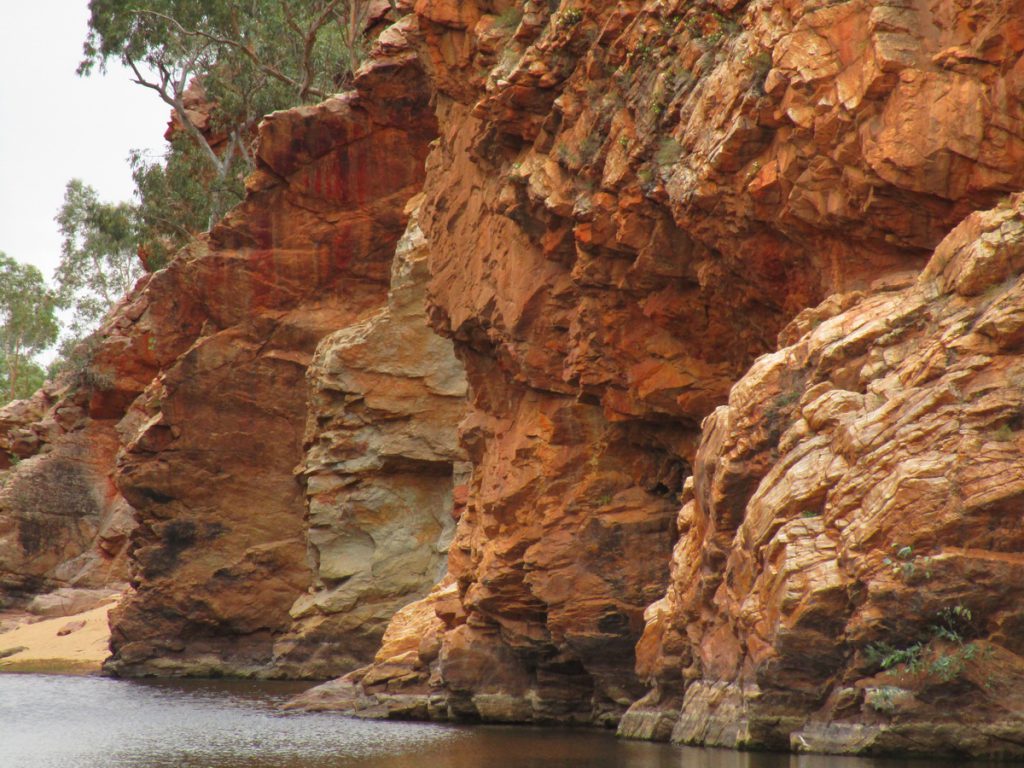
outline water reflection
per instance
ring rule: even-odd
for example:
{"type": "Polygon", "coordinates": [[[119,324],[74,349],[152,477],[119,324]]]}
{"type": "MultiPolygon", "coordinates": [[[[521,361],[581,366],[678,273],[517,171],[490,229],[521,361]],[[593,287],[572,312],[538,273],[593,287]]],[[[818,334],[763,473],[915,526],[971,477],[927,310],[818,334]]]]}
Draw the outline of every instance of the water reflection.
{"type": "Polygon", "coordinates": [[[677,768],[952,768],[956,766],[963,768],[967,764],[961,761],[909,759],[893,759],[842,757],[830,755],[798,755],[770,753],[737,752],[732,750],[712,749],[680,748],[674,764],[677,768]]]}
{"type": "Polygon", "coordinates": [[[422,765],[432,768],[562,768],[573,765],[600,768],[919,768],[953,763],[742,753],[726,750],[687,749],[666,745],[620,741],[609,733],[584,730],[497,727],[470,727],[354,720],[328,714],[282,714],[276,707],[304,686],[240,682],[136,682],[94,678],[0,674],[0,767],[5,768],[405,768],[422,765]]]}

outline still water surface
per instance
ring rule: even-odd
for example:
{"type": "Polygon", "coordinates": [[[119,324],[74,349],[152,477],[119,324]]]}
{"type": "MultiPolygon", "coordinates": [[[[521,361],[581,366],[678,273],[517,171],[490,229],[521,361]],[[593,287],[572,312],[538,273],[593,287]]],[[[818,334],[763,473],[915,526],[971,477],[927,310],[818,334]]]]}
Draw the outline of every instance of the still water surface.
{"type": "Polygon", "coordinates": [[[295,686],[225,681],[121,681],[106,678],[0,674],[0,768],[400,768],[424,766],[428,768],[687,768],[925,768],[956,765],[931,761],[867,760],[843,758],[740,753],[724,750],[704,750],[618,740],[608,733],[584,730],[455,726],[356,720],[328,714],[279,713],[277,706],[298,690],[295,686]]]}

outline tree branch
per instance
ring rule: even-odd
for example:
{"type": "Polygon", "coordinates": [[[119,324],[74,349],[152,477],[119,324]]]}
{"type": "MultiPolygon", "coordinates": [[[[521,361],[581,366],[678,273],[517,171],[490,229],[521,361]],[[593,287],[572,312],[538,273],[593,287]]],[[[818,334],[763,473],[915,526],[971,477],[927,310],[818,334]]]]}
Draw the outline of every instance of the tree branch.
{"type": "MultiPolygon", "coordinates": [[[[210,43],[228,46],[243,54],[262,72],[285,84],[293,87],[304,100],[307,96],[314,96],[318,98],[326,98],[327,94],[319,89],[311,87],[304,87],[303,83],[291,77],[263,60],[251,46],[237,40],[197,29],[191,30],[186,28],[173,18],[155,11],[139,10],[136,14],[150,15],[163,19],[174,26],[181,34],[190,37],[203,39],[210,43]]],[[[297,33],[301,35],[302,31],[298,28],[297,33]]],[[[334,5],[341,0],[333,0],[334,5]]]]}
{"type": "Polygon", "coordinates": [[[205,136],[188,116],[182,97],[190,70],[198,57],[197,53],[190,60],[188,65],[182,68],[180,77],[172,84],[172,75],[162,62],[158,64],[160,81],[159,85],[145,78],[135,61],[126,55],[122,57],[135,76],[134,82],[157,92],[165,103],[171,106],[182,125],[188,133],[197,143],[210,162],[219,172],[222,166],[222,161],[213,150],[205,136]]]}

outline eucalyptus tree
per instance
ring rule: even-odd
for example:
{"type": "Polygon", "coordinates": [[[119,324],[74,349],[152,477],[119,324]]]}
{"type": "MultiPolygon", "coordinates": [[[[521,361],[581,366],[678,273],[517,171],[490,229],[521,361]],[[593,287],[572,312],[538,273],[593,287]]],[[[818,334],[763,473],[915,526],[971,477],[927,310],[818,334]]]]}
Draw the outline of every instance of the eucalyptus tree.
{"type": "MultiPolygon", "coordinates": [[[[212,226],[241,196],[241,178],[253,168],[252,140],[259,120],[271,111],[321,99],[346,87],[363,56],[366,27],[381,4],[368,0],[91,0],[89,29],[79,73],[84,75],[117,59],[132,72],[134,82],[154,92],[173,111],[176,127],[186,140],[174,140],[165,165],[158,169],[137,154],[133,160],[145,217],[148,200],[156,203],[178,193],[184,206],[206,213],[206,227],[212,226]],[[190,110],[185,93],[192,86],[203,90],[209,111],[190,110]],[[205,204],[190,190],[176,187],[191,181],[205,185],[205,204]],[[188,174],[181,170],[199,164],[204,172],[188,174]]],[[[189,231],[193,222],[181,220],[181,212],[152,213],[150,224],[173,240],[189,231]]]]}
{"type": "Polygon", "coordinates": [[[95,329],[114,304],[129,291],[145,270],[139,256],[140,226],[138,206],[125,202],[114,204],[100,201],[95,190],[75,178],[67,184],[64,202],[56,218],[62,237],[61,259],[54,275],[59,305],[70,312],[62,352],[66,355],[69,348],[95,329]]]}
{"type": "Polygon", "coordinates": [[[42,275],[36,267],[19,263],[0,251],[0,385],[2,389],[1,402],[28,396],[42,383],[43,371],[34,358],[55,341],[58,334],[58,326],[55,315],[56,298],[47,287],[42,275]]]}

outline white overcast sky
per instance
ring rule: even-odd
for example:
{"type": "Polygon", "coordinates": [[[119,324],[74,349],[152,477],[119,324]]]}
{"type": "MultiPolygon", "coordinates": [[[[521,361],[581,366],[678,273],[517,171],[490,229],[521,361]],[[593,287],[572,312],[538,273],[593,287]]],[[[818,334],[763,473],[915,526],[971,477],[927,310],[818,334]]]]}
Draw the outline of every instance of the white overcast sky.
{"type": "Polygon", "coordinates": [[[97,72],[86,78],[75,75],[87,29],[88,0],[0,0],[0,251],[19,261],[35,264],[49,280],[60,256],[60,238],[54,218],[63,200],[65,183],[77,177],[96,188],[101,199],[112,202],[131,199],[133,188],[127,156],[133,147],[161,152],[169,110],[154,93],[132,83],[124,69],[111,64],[105,76],[97,72]]]}

